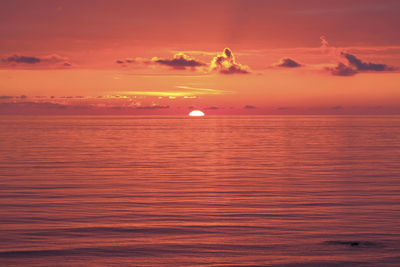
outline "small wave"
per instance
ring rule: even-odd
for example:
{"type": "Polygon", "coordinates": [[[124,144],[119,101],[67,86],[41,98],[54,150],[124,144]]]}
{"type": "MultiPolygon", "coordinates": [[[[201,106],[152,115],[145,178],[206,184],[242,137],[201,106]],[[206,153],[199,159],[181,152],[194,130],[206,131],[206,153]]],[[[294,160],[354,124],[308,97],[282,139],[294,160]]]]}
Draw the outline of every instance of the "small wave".
{"type": "Polygon", "coordinates": [[[90,247],[88,248],[59,249],[35,250],[11,251],[0,252],[0,258],[22,258],[45,257],[72,256],[79,256],[83,255],[87,256],[108,257],[138,256],[157,254],[167,253],[169,250],[157,248],[129,247],[90,247]]]}
{"type": "Polygon", "coordinates": [[[170,244],[167,246],[156,245],[146,246],[136,246],[94,247],[63,249],[28,250],[22,250],[6,251],[0,252],[0,258],[27,258],[48,257],[71,256],[79,256],[108,257],[135,257],[146,256],[175,255],[183,254],[188,255],[204,255],[202,256],[216,255],[214,253],[231,255],[233,252],[238,253],[247,254],[251,251],[266,251],[272,249],[272,246],[244,245],[222,245],[218,244],[212,245],[199,245],[195,246],[175,245],[170,244]]]}
{"type": "Polygon", "coordinates": [[[383,247],[383,245],[381,244],[376,243],[368,241],[347,240],[344,241],[342,240],[332,240],[328,241],[325,241],[324,244],[329,245],[338,245],[352,247],[383,247]]]}

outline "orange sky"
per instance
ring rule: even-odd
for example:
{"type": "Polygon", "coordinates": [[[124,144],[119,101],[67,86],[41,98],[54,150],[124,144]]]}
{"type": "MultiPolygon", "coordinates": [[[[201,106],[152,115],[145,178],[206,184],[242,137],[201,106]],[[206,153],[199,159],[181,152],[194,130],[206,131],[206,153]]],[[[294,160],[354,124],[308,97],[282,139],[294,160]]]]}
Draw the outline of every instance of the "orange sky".
{"type": "Polygon", "coordinates": [[[187,114],[193,107],[202,109],[209,114],[400,114],[400,17],[400,2],[396,0],[378,1],[363,0],[355,1],[300,1],[294,0],[272,1],[247,0],[239,1],[166,1],[162,0],[140,1],[62,1],[56,0],[41,1],[3,0],[0,15],[0,114],[187,114]]]}

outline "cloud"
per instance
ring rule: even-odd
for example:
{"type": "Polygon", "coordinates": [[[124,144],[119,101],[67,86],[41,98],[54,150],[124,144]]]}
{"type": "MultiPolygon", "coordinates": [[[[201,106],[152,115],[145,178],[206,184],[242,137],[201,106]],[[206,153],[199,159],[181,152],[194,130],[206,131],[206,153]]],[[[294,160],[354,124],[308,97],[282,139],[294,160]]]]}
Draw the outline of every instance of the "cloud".
{"type": "Polygon", "coordinates": [[[279,63],[274,66],[276,66],[286,68],[294,68],[301,67],[302,65],[292,59],[288,58],[284,58],[282,59],[281,59],[279,63]]]}
{"type": "Polygon", "coordinates": [[[68,58],[64,57],[54,54],[40,57],[36,56],[28,56],[18,55],[17,54],[4,58],[0,60],[7,65],[31,65],[52,66],[57,66],[57,65],[65,67],[70,67],[71,63],[68,62],[68,58]]]}
{"type": "Polygon", "coordinates": [[[327,41],[325,36],[323,34],[321,37],[320,35],[321,44],[321,48],[323,49],[328,47],[329,45],[328,41],[327,41]]]}
{"type": "Polygon", "coordinates": [[[119,91],[114,93],[116,93],[129,96],[131,95],[142,96],[148,96],[169,97],[176,97],[195,98],[200,95],[213,95],[228,94],[233,92],[231,91],[227,91],[214,89],[202,88],[196,88],[185,86],[176,86],[176,88],[181,89],[183,90],[160,91],[119,91]]]}
{"type": "Polygon", "coordinates": [[[337,66],[332,68],[330,67],[327,68],[327,70],[331,72],[332,75],[341,76],[350,76],[354,75],[358,73],[357,70],[356,70],[350,66],[346,65],[342,63],[338,63],[338,65],[337,66]]]}
{"type": "Polygon", "coordinates": [[[210,51],[193,50],[185,50],[183,51],[172,51],[172,52],[176,53],[178,52],[186,54],[196,55],[205,56],[213,56],[217,53],[219,52],[213,51],[214,52],[210,51]]]}
{"type": "Polygon", "coordinates": [[[340,54],[345,57],[348,61],[350,65],[354,67],[359,71],[391,71],[396,70],[396,68],[385,64],[379,64],[367,62],[363,62],[355,56],[351,54],[343,52],[340,54]]]}
{"type": "Polygon", "coordinates": [[[207,107],[204,109],[209,110],[217,110],[220,108],[216,106],[209,106],[211,107],[207,107]]]}
{"type": "Polygon", "coordinates": [[[45,56],[40,58],[40,59],[42,62],[53,63],[63,63],[68,62],[68,58],[67,57],[63,57],[59,55],[55,54],[53,54],[51,55],[45,56]]]}
{"type": "Polygon", "coordinates": [[[182,89],[189,90],[197,94],[213,94],[211,95],[226,94],[233,93],[233,91],[229,91],[221,90],[206,88],[198,88],[186,86],[176,86],[176,88],[182,89]]]}
{"type": "Polygon", "coordinates": [[[57,109],[66,109],[67,107],[66,105],[58,104],[59,103],[43,102],[20,102],[16,103],[12,102],[8,102],[6,103],[2,103],[0,106],[2,108],[15,107],[20,108],[31,107],[38,108],[57,109]]]}
{"type": "Polygon", "coordinates": [[[222,74],[246,74],[250,73],[248,66],[241,65],[241,64],[236,62],[234,56],[232,52],[229,48],[225,48],[222,54],[220,54],[213,58],[210,67],[211,70],[217,71],[222,74]]]}
{"type": "Polygon", "coordinates": [[[257,107],[250,105],[246,105],[245,104],[244,109],[254,109],[257,107]]]}
{"type": "MultiPolygon", "coordinates": [[[[149,65],[161,65],[170,67],[177,70],[184,70],[189,69],[193,70],[197,68],[202,67],[209,66],[209,71],[216,71],[222,74],[245,74],[250,73],[249,67],[242,65],[236,61],[234,56],[232,52],[229,48],[225,48],[222,53],[218,55],[212,59],[211,63],[207,63],[190,56],[182,52],[178,52],[171,58],[163,58],[153,57],[151,60],[143,58],[127,59],[119,59],[114,62],[117,64],[126,67],[130,63],[138,63],[149,65]]],[[[200,69],[205,73],[206,73],[205,67],[200,69]]],[[[207,55],[211,54],[210,51],[207,55]]],[[[188,51],[189,54],[192,51],[188,51]]]]}
{"type": "Polygon", "coordinates": [[[36,64],[42,61],[41,60],[41,59],[36,57],[26,56],[12,55],[14,56],[10,56],[4,60],[5,62],[10,63],[17,63],[32,64],[36,64]]]}
{"type": "Polygon", "coordinates": [[[339,106],[334,106],[330,108],[334,110],[339,110],[343,109],[343,106],[337,105],[339,106]]]}
{"type": "Polygon", "coordinates": [[[181,70],[186,70],[184,69],[189,68],[193,69],[197,67],[205,66],[206,64],[194,58],[189,56],[182,53],[176,53],[173,57],[172,59],[167,59],[155,57],[154,56],[151,60],[149,59],[142,58],[138,57],[134,59],[133,58],[119,59],[115,61],[118,64],[124,67],[128,64],[133,64],[133,63],[149,65],[152,64],[162,65],[170,67],[174,69],[181,70]]]}
{"type": "Polygon", "coordinates": [[[127,59],[120,60],[116,60],[116,63],[119,64],[126,64],[124,63],[128,64],[135,63],[141,60],[140,59],[139,57],[138,60],[131,58],[125,58],[127,59]]]}
{"type": "Polygon", "coordinates": [[[145,109],[149,110],[162,109],[168,109],[171,107],[167,105],[168,106],[153,105],[155,106],[140,106],[135,108],[138,109],[145,109]]]}
{"type": "Polygon", "coordinates": [[[331,67],[325,68],[332,73],[331,74],[339,76],[351,76],[361,72],[374,71],[372,72],[394,71],[398,69],[398,68],[384,64],[380,64],[368,62],[364,62],[360,59],[353,55],[345,52],[341,52],[341,56],[347,60],[347,64],[340,62],[335,67],[331,67]]]}
{"type": "Polygon", "coordinates": [[[193,68],[203,66],[207,65],[206,64],[182,53],[176,53],[172,59],[162,59],[155,57],[151,60],[155,63],[171,67],[175,69],[183,70],[189,67],[189,68],[193,68]]]}

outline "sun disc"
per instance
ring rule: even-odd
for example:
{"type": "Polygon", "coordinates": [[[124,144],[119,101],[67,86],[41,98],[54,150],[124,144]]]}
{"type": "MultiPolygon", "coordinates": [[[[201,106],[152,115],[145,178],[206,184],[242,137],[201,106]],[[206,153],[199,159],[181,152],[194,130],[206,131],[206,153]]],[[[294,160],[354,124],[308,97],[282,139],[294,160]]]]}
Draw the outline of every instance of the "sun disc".
{"type": "Polygon", "coordinates": [[[198,110],[194,110],[190,112],[189,115],[190,116],[198,116],[196,117],[200,116],[204,116],[205,115],[202,111],[198,110]]]}

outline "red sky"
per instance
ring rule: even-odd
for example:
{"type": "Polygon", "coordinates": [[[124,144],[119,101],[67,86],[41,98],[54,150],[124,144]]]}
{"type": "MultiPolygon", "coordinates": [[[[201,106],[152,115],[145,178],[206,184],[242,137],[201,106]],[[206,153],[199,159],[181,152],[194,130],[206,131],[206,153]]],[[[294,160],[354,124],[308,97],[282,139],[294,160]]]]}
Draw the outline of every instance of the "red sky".
{"type": "Polygon", "coordinates": [[[292,0],[270,1],[253,0],[233,1],[155,1],[72,1],[32,1],[10,0],[2,2],[0,12],[0,114],[186,114],[193,108],[203,109],[208,114],[387,114],[400,113],[400,2],[396,0],[322,1],[307,0],[303,1],[292,0]]]}

